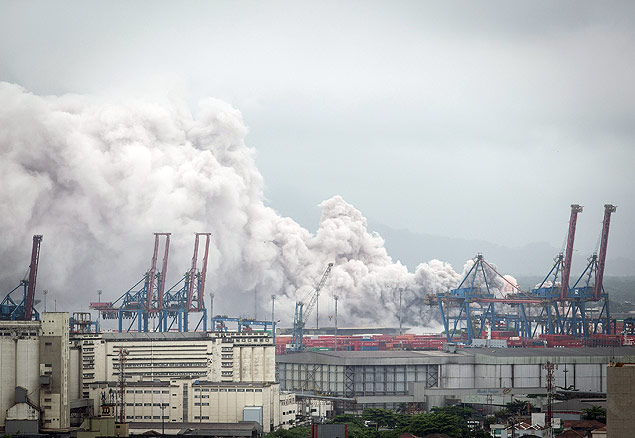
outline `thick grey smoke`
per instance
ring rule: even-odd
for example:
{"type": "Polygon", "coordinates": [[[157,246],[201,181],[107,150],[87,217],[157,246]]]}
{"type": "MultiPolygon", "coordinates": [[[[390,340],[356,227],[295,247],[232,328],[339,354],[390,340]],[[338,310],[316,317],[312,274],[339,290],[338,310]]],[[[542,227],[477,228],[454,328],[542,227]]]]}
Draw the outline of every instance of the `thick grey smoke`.
{"type": "Polygon", "coordinates": [[[295,300],[314,284],[329,261],[336,263],[321,298],[322,309],[332,312],[332,295],[339,295],[340,324],[397,324],[399,292],[402,288],[404,323],[424,326],[434,321],[437,311],[424,306],[424,294],[443,291],[457,285],[461,277],[448,265],[435,260],[419,265],[414,273],[388,256],[381,236],[368,231],[364,215],[337,195],[323,202],[319,229],[313,234],[264,205],[263,179],[255,165],[254,151],[244,144],[246,130],[239,111],[216,99],[203,100],[193,113],[183,102],[165,100],[158,102],[133,100],[118,101],[91,96],[40,97],[12,84],[0,82],[0,202],[3,214],[0,218],[0,283],[3,292],[18,282],[28,264],[31,236],[37,232],[43,234],[38,290],[49,289],[49,311],[55,298],[59,310],[85,310],[90,301],[96,301],[96,289],[103,289],[102,301],[113,301],[140,278],[149,267],[154,232],[173,233],[167,283],[177,282],[190,263],[194,232],[211,232],[213,236],[208,268],[208,291],[216,293],[215,311],[230,314],[253,314],[255,290],[259,297],[259,316],[268,315],[271,294],[277,294],[276,316],[287,324],[291,321],[295,300]]]}

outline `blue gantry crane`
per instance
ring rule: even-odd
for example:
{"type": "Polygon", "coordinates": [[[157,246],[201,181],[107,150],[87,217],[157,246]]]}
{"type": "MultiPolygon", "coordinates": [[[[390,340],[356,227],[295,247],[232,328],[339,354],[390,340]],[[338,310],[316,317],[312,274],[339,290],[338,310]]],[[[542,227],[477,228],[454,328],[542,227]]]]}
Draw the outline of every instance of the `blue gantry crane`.
{"type": "Polygon", "coordinates": [[[432,304],[435,300],[439,308],[447,340],[451,342],[457,340],[462,341],[469,345],[474,338],[480,338],[487,325],[498,330],[514,330],[521,336],[528,336],[531,332],[531,322],[528,317],[527,306],[542,302],[532,298],[520,290],[517,285],[511,283],[497,271],[495,267],[486,261],[482,254],[478,254],[473,260],[473,264],[462,280],[458,287],[447,292],[440,292],[428,302],[432,304]],[[505,297],[496,297],[494,293],[494,277],[498,277],[512,287],[516,291],[513,295],[505,297]],[[499,308],[503,305],[509,306],[503,310],[499,308]]]}
{"type": "Polygon", "coordinates": [[[204,303],[204,294],[210,239],[211,233],[195,233],[195,240],[194,251],[191,267],[177,283],[166,291],[165,286],[169,253],[170,233],[154,233],[155,239],[153,255],[150,268],[140,280],[114,302],[94,302],[90,304],[91,309],[99,311],[104,319],[118,319],[118,332],[131,330],[136,322],[138,332],[146,332],[150,331],[165,332],[170,330],[189,331],[189,320],[191,312],[202,314],[194,330],[198,330],[202,323],[203,331],[207,329],[206,319],[207,315],[204,303]],[[199,244],[201,237],[206,237],[204,256],[201,268],[198,267],[199,244]],[[164,243],[164,251],[162,267],[158,271],[157,264],[158,255],[162,239],[164,243]],[[124,327],[123,320],[130,320],[128,327],[124,327]]]}

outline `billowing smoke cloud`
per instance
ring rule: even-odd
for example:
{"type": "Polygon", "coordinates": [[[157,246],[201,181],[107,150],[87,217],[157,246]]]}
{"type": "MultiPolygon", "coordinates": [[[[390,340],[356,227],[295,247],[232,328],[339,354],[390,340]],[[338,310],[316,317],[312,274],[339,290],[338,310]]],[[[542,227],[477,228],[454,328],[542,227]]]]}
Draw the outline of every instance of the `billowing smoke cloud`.
{"type": "Polygon", "coordinates": [[[215,292],[215,313],[253,314],[255,292],[259,298],[258,316],[268,315],[271,294],[277,294],[276,315],[284,324],[291,322],[295,300],[315,283],[329,261],[336,264],[322,294],[321,305],[332,312],[332,295],[339,295],[340,324],[396,324],[401,292],[404,324],[435,327],[436,309],[424,305],[424,294],[447,290],[459,283],[461,277],[448,265],[436,260],[419,265],[414,273],[388,256],[381,236],[368,231],[364,215],[337,195],[323,202],[319,229],[313,234],[264,205],[263,179],[255,165],[254,152],[243,143],[246,132],[240,112],[219,100],[205,99],[193,113],[181,102],[116,101],[92,96],[39,97],[13,84],[0,83],[0,203],[3,213],[0,219],[0,283],[3,292],[18,282],[28,264],[31,236],[36,233],[43,234],[38,290],[49,289],[49,311],[55,299],[59,310],[84,310],[96,297],[96,290],[103,289],[102,300],[113,301],[139,279],[148,268],[153,242],[152,232],[172,232],[168,283],[176,282],[189,266],[195,231],[213,233],[208,269],[208,292],[215,292]]]}

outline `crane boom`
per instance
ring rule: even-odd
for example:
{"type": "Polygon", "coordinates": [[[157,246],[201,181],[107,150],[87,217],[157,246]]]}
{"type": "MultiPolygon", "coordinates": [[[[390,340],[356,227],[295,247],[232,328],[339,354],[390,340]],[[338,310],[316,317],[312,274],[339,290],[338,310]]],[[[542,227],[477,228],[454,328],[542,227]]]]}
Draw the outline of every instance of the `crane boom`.
{"type": "Polygon", "coordinates": [[[152,261],[147,280],[148,281],[146,301],[145,304],[146,311],[151,312],[155,312],[162,309],[164,286],[164,282],[167,271],[167,266],[169,251],[170,233],[154,233],[155,239],[152,261]],[[157,262],[161,236],[165,236],[165,244],[162,268],[157,286],[157,298],[154,297],[155,284],[155,280],[157,277],[157,262]]]}
{"type": "Polygon", "coordinates": [[[321,290],[325,283],[332,269],[333,263],[329,263],[327,267],[323,273],[318,283],[315,287],[313,291],[309,302],[304,312],[303,317],[303,321],[307,321],[316,305],[320,290],[321,290]]]}
{"type": "Polygon", "coordinates": [[[563,301],[566,300],[569,288],[569,282],[571,270],[572,257],[578,213],[583,211],[583,206],[576,204],[571,204],[571,213],[567,241],[567,245],[565,255],[560,294],[559,298],[563,301]]]}
{"type": "Polygon", "coordinates": [[[601,298],[603,285],[603,279],[606,257],[609,231],[611,214],[616,211],[616,206],[609,204],[605,204],[605,211],[602,230],[600,250],[597,270],[595,280],[594,296],[595,300],[599,300],[601,298]]]}
{"type": "Polygon", "coordinates": [[[303,347],[303,329],[306,321],[309,317],[316,303],[320,291],[324,285],[330,273],[334,263],[329,263],[317,284],[311,292],[310,295],[310,299],[305,312],[304,305],[300,300],[296,302],[293,327],[292,345],[289,351],[301,351],[303,347]]]}
{"type": "Polygon", "coordinates": [[[32,317],[35,293],[40,247],[43,236],[41,235],[33,235],[33,241],[32,250],[27,289],[24,311],[24,320],[30,321],[32,317]]]}

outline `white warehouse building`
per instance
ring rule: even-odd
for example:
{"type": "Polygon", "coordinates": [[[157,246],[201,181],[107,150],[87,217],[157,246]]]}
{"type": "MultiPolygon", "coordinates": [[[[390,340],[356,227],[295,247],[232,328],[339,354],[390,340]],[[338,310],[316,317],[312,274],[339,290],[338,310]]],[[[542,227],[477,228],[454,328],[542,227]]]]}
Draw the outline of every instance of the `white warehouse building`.
{"type": "MultiPolygon", "coordinates": [[[[275,374],[275,350],[270,334],[260,331],[241,332],[127,333],[75,334],[71,340],[71,366],[73,378],[70,386],[72,399],[90,399],[97,408],[103,400],[117,402],[122,357],[125,382],[124,404],[126,421],[133,423],[162,421],[172,423],[229,423],[242,421],[245,412],[260,410],[260,421],[264,432],[292,423],[293,416],[288,412],[296,409],[281,409],[281,403],[288,404],[293,394],[280,394],[280,387],[275,374]]],[[[139,430],[139,424],[132,427],[139,430]]]]}

